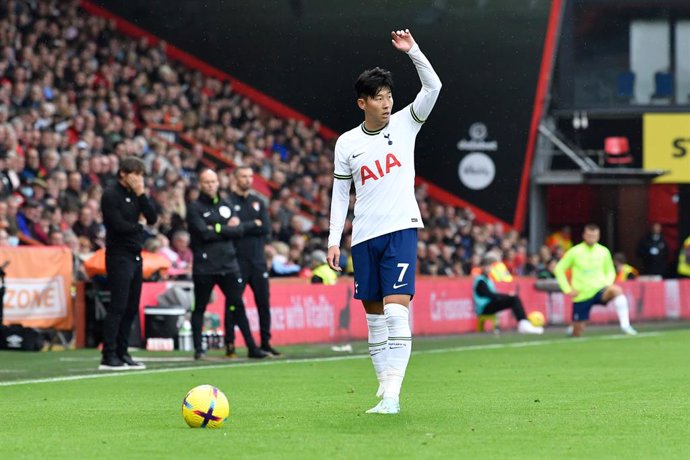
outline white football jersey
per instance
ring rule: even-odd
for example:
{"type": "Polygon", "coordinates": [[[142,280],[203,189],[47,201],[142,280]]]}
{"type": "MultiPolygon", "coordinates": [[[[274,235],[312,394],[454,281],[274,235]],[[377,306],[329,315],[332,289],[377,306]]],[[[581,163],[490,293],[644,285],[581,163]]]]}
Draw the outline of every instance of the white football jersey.
{"type": "Polygon", "coordinates": [[[356,189],[353,226],[352,245],[402,229],[424,227],[414,192],[414,181],[415,177],[414,160],[415,138],[422,124],[413,118],[410,105],[393,114],[388,124],[381,130],[374,132],[366,130],[364,123],[340,136],[336,144],[334,177],[351,177],[356,189]]]}

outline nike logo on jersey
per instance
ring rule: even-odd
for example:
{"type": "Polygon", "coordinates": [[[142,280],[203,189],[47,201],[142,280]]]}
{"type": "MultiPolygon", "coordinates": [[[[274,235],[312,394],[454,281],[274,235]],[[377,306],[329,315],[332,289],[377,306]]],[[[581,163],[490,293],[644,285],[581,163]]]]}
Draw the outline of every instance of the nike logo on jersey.
{"type": "Polygon", "coordinates": [[[365,165],[360,168],[361,184],[365,185],[366,181],[371,179],[375,181],[383,177],[390,172],[395,167],[402,167],[401,163],[393,153],[387,153],[385,160],[385,165],[382,165],[378,159],[374,163],[375,171],[365,165]]]}
{"type": "Polygon", "coordinates": [[[357,157],[362,155],[367,152],[360,152],[362,153],[355,154],[351,157],[353,158],[357,158],[357,157]]]}
{"type": "Polygon", "coordinates": [[[204,212],[203,215],[204,218],[208,217],[212,214],[211,213],[209,210],[208,212],[204,212]]]}
{"type": "Polygon", "coordinates": [[[406,283],[400,284],[394,283],[393,285],[393,289],[398,289],[405,286],[409,284],[410,283],[406,283]]]}

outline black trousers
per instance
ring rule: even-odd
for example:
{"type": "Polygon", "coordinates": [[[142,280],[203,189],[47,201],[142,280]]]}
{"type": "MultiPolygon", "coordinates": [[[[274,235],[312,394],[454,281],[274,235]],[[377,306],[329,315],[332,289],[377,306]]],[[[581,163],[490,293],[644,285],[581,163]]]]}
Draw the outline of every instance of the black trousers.
{"type": "Polygon", "coordinates": [[[202,352],[202,329],[205,311],[209,301],[214,286],[218,285],[225,297],[225,313],[224,317],[225,339],[226,344],[234,344],[235,336],[234,325],[238,326],[249,350],[256,348],[256,344],[252,336],[242,297],[243,285],[238,274],[232,273],[223,274],[193,275],[195,305],[191,320],[194,345],[196,352],[202,352]]]}
{"type": "Polygon", "coordinates": [[[265,265],[262,266],[247,260],[240,260],[240,264],[242,275],[246,285],[249,285],[253,293],[257,309],[259,319],[261,344],[263,346],[268,346],[271,338],[271,322],[270,299],[268,270],[265,265]]]}
{"type": "Polygon", "coordinates": [[[127,353],[132,324],[139,312],[140,297],[143,277],[142,268],[142,259],[140,255],[126,254],[110,254],[106,251],[106,265],[108,284],[111,295],[110,304],[106,306],[106,316],[104,322],[102,356],[122,356],[127,353]]]}
{"type": "Polygon", "coordinates": [[[513,314],[518,321],[526,319],[525,311],[522,303],[519,297],[503,294],[496,294],[497,298],[488,303],[484,308],[482,314],[493,314],[506,309],[511,309],[513,314]]]}

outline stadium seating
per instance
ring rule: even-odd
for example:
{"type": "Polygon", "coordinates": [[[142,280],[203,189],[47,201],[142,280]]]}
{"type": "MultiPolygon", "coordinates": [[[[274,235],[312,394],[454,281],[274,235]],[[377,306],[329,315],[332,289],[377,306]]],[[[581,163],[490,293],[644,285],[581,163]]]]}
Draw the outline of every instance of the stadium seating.
{"type": "Polygon", "coordinates": [[[632,164],[633,160],[631,153],[630,152],[628,137],[615,136],[605,138],[604,143],[605,161],[608,166],[628,166],[632,164]]]}
{"type": "Polygon", "coordinates": [[[652,102],[667,103],[671,103],[673,99],[674,83],[673,74],[666,72],[660,72],[655,72],[654,79],[655,91],[651,96],[652,102]]]}

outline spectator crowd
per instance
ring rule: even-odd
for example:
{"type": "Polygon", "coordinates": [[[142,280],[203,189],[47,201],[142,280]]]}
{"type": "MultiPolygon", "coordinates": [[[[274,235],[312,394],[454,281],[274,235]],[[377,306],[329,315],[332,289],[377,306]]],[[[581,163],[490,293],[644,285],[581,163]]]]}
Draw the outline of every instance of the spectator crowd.
{"type": "MultiPolygon", "coordinates": [[[[273,276],[311,276],[311,269],[320,263],[319,251],[325,249],[328,235],[334,140],[322,137],[319,121],[309,123],[277,117],[234,90],[231,83],[208,76],[166,58],[165,43],[151,44],[145,38],[134,40],[118,33],[113,22],[84,13],[76,0],[6,0],[0,7],[0,245],[37,244],[67,246],[74,252],[77,276],[85,279],[82,262],[105,244],[100,199],[104,188],[115,180],[121,158],[132,155],[142,158],[147,166],[147,186],[161,218],[154,226],[147,227],[147,250],[165,255],[172,263],[171,275],[183,277],[191,273],[191,256],[185,220],[187,203],[198,196],[197,174],[208,165],[205,150],[217,151],[230,165],[247,165],[272,185],[269,206],[273,242],[265,250],[273,276]],[[173,127],[179,135],[192,140],[187,148],[157,133],[160,126],[173,127]]],[[[531,255],[525,238],[499,224],[479,224],[470,210],[436,202],[429,198],[425,186],[419,186],[416,193],[426,228],[419,231],[419,274],[462,277],[476,272],[487,254],[502,262],[511,275],[548,277],[564,248],[562,244],[546,245],[531,255]]],[[[218,170],[221,194],[228,194],[234,183],[230,168],[218,170]]],[[[348,218],[343,245],[343,266],[352,269],[348,254],[351,227],[348,218]]]]}

